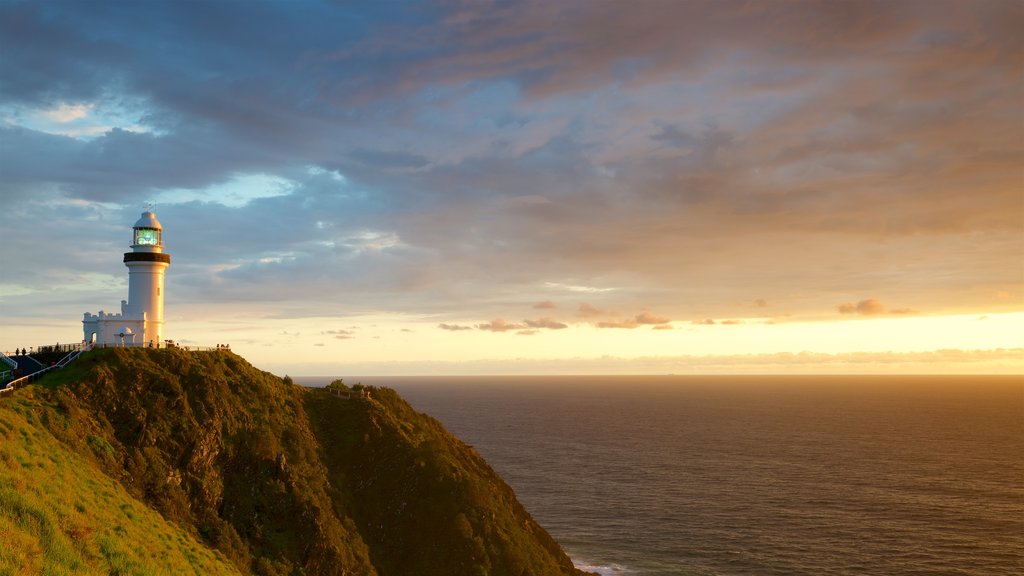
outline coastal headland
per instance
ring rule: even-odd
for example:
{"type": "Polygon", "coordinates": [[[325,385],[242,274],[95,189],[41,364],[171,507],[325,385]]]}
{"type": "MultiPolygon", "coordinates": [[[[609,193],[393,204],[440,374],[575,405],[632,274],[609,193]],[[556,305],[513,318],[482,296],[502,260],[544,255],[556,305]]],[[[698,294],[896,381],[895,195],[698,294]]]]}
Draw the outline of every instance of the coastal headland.
{"type": "Polygon", "coordinates": [[[75,362],[0,400],[0,572],[18,574],[104,571],[123,574],[390,575],[581,575],[556,542],[524,509],[511,489],[473,449],[450,434],[437,420],[415,411],[391,389],[347,385],[338,380],[327,388],[306,388],[254,367],[230,350],[192,352],[180,349],[110,348],[90,351],[75,362]]]}

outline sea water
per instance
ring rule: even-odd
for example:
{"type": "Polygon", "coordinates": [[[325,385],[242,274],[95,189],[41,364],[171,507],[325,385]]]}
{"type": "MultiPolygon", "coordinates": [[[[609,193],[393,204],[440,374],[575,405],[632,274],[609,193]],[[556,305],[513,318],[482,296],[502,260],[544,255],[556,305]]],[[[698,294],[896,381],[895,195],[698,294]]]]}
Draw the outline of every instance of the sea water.
{"type": "Polygon", "coordinates": [[[562,545],[579,566],[603,574],[668,575],[918,575],[929,574],[996,575],[1024,574],[1024,379],[1008,377],[502,377],[360,378],[361,383],[394,387],[419,410],[438,418],[456,435],[473,446],[513,488],[526,508],[562,545]]]}

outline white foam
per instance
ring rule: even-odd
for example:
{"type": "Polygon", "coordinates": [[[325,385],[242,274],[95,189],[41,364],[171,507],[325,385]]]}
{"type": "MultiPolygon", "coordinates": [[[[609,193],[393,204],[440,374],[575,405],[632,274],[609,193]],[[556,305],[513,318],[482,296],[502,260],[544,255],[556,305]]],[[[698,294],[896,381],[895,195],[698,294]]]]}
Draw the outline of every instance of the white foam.
{"type": "Polygon", "coordinates": [[[599,574],[602,576],[612,576],[632,573],[632,571],[622,565],[611,563],[613,564],[593,564],[583,561],[574,561],[574,566],[578,569],[587,572],[591,572],[599,574]]]}

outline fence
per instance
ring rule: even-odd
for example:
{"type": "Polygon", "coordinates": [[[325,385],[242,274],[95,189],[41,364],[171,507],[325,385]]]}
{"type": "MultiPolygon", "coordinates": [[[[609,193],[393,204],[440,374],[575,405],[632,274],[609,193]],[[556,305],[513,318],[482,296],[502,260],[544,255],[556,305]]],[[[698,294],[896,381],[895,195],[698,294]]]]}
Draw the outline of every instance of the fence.
{"type": "Polygon", "coordinates": [[[15,390],[28,384],[35,381],[49,371],[62,368],[80,356],[82,352],[89,350],[91,347],[85,344],[70,345],[68,353],[59,361],[47,367],[28,375],[17,378],[9,382],[2,388],[0,388],[0,396],[11,393],[15,390]]]}
{"type": "Polygon", "coordinates": [[[17,369],[17,363],[11,358],[2,352],[0,352],[0,361],[1,361],[8,365],[13,369],[17,369]]]}
{"type": "Polygon", "coordinates": [[[209,351],[230,350],[230,345],[205,346],[187,345],[179,343],[167,341],[169,342],[161,343],[140,345],[127,344],[123,345],[119,344],[94,344],[89,348],[144,348],[179,349],[187,351],[209,351]]]}
{"type": "Polygon", "coordinates": [[[18,366],[16,361],[15,361],[2,352],[0,352],[0,361],[9,366],[10,366],[11,370],[6,370],[0,371],[0,382],[4,381],[12,375],[13,370],[17,369],[18,366]]]}
{"type": "Polygon", "coordinates": [[[36,347],[36,353],[42,354],[47,353],[69,353],[80,349],[83,345],[82,343],[66,344],[58,344],[54,345],[45,345],[36,347]]]}
{"type": "Polygon", "coordinates": [[[14,353],[8,352],[0,352],[0,360],[8,364],[13,368],[17,367],[16,362],[9,358],[9,355],[18,356],[22,354],[21,350],[26,354],[37,354],[68,353],[73,352],[87,345],[84,341],[77,343],[48,345],[44,345],[23,349],[15,349],[14,353]]]}

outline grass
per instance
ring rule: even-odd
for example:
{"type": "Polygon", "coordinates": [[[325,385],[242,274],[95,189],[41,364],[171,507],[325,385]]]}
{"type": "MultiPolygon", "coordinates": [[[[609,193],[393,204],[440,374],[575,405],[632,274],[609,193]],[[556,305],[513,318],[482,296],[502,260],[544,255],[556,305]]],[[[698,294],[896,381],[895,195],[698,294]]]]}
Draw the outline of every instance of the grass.
{"type": "Polygon", "coordinates": [[[189,535],[134,498],[121,486],[98,469],[96,464],[69,450],[37,423],[38,403],[27,390],[14,397],[0,401],[0,576],[31,575],[111,574],[124,575],[239,574],[235,569],[189,535]]]}

